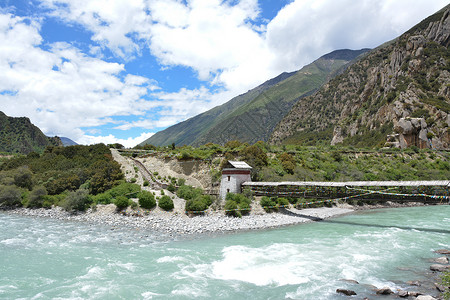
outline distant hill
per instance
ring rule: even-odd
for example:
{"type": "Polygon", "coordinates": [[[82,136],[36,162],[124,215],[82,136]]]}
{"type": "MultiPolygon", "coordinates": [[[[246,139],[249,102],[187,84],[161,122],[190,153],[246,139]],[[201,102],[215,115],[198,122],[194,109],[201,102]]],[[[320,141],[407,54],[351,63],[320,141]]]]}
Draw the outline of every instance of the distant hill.
{"type": "Polygon", "coordinates": [[[450,5],[424,20],[396,39],[377,48],[368,53],[342,73],[334,78],[313,95],[298,100],[291,110],[279,123],[270,138],[270,142],[275,143],[313,145],[321,142],[334,145],[341,144],[359,147],[390,146],[403,148],[409,146],[441,148],[449,149],[450,105],[450,5]]]}
{"type": "Polygon", "coordinates": [[[34,151],[37,152],[41,152],[48,146],[63,146],[59,137],[48,137],[42,133],[40,129],[31,123],[29,119],[25,117],[14,118],[6,115],[0,111],[0,152],[27,154],[34,151]]]}
{"type": "Polygon", "coordinates": [[[63,145],[66,146],[71,146],[78,145],[77,143],[70,139],[66,137],[60,137],[60,139],[63,145]]]}
{"type": "Polygon", "coordinates": [[[245,93],[234,98],[224,104],[159,132],[139,145],[152,144],[157,146],[170,144],[183,145],[199,145],[211,142],[221,144],[231,140],[238,140],[251,143],[261,140],[267,141],[276,124],[282,119],[298,99],[311,94],[331,78],[343,71],[348,64],[361,54],[365,53],[368,49],[360,50],[340,50],[327,54],[296,72],[282,74],[245,93]]]}

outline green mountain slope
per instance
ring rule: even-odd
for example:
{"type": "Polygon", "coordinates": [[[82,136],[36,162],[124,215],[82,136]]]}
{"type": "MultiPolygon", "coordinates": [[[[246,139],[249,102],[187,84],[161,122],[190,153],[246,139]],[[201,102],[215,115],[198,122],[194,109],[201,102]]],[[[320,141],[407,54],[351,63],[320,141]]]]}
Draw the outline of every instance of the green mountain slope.
{"type": "Polygon", "coordinates": [[[16,118],[7,116],[2,112],[0,110],[0,152],[17,153],[27,154],[33,151],[37,152],[41,152],[48,146],[62,146],[61,140],[57,137],[46,137],[39,128],[32,124],[28,118],[24,117],[16,118]]]}
{"type": "Polygon", "coordinates": [[[316,90],[324,83],[334,76],[358,56],[367,51],[367,49],[354,51],[350,50],[338,50],[324,56],[296,72],[290,73],[283,73],[244,94],[236,97],[224,104],[159,132],[140,144],[167,145],[174,143],[178,145],[199,145],[211,142],[221,144],[231,140],[237,139],[243,142],[255,142],[259,140],[267,141],[274,127],[289,110],[298,98],[307,96],[316,90]]]}
{"type": "Polygon", "coordinates": [[[270,138],[270,142],[277,143],[310,145],[320,143],[352,145],[359,147],[390,146],[403,148],[409,146],[441,148],[449,148],[450,96],[450,16],[450,6],[448,6],[423,21],[398,38],[373,50],[326,84],[313,95],[299,100],[277,126],[270,138]]]}

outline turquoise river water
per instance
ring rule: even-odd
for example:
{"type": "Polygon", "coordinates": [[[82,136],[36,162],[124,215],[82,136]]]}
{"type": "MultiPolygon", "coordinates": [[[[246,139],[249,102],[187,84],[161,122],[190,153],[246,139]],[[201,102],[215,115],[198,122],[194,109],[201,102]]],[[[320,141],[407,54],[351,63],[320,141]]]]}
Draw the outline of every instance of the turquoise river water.
{"type": "Polygon", "coordinates": [[[364,296],[373,296],[370,286],[408,289],[407,280],[421,280],[424,272],[430,267],[430,259],[437,257],[433,250],[450,247],[450,205],[366,211],[318,222],[261,231],[171,239],[142,230],[113,228],[105,226],[0,213],[0,299],[237,299],[349,299],[336,293],[336,288],[348,288],[356,291],[361,300],[364,296]],[[351,279],[359,281],[359,286],[339,279],[351,279]]]}

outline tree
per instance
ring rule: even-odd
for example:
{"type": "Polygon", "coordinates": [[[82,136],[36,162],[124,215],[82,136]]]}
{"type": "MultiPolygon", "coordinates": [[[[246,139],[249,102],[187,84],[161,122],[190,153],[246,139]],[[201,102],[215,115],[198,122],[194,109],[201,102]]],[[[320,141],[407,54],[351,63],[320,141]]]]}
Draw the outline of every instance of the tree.
{"type": "Polygon", "coordinates": [[[14,182],[16,186],[29,189],[30,191],[32,188],[32,173],[28,167],[26,166],[22,166],[17,169],[14,175],[14,182]]]}
{"type": "Polygon", "coordinates": [[[43,186],[36,186],[31,192],[29,196],[29,200],[27,206],[29,207],[38,208],[43,206],[44,199],[47,194],[48,194],[46,188],[43,186]]]}
{"type": "Polygon", "coordinates": [[[89,195],[89,191],[85,189],[79,189],[77,190],[69,193],[63,201],[61,205],[65,210],[69,212],[74,213],[77,211],[85,211],[87,206],[90,202],[91,200],[89,195]]]}
{"type": "Polygon", "coordinates": [[[21,196],[21,192],[20,189],[15,186],[9,186],[1,185],[0,188],[0,207],[4,206],[9,207],[16,206],[20,205],[21,196]]]}

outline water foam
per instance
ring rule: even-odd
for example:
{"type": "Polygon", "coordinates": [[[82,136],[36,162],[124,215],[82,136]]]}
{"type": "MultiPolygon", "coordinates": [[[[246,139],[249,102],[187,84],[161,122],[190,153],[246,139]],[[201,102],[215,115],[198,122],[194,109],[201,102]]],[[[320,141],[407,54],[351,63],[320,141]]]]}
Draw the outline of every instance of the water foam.
{"type": "Polygon", "coordinates": [[[296,244],[275,244],[267,247],[259,248],[253,248],[242,246],[234,246],[223,248],[223,260],[212,262],[212,273],[215,278],[225,280],[238,280],[254,284],[258,286],[273,285],[279,286],[305,283],[310,281],[307,270],[307,261],[296,244]]]}

